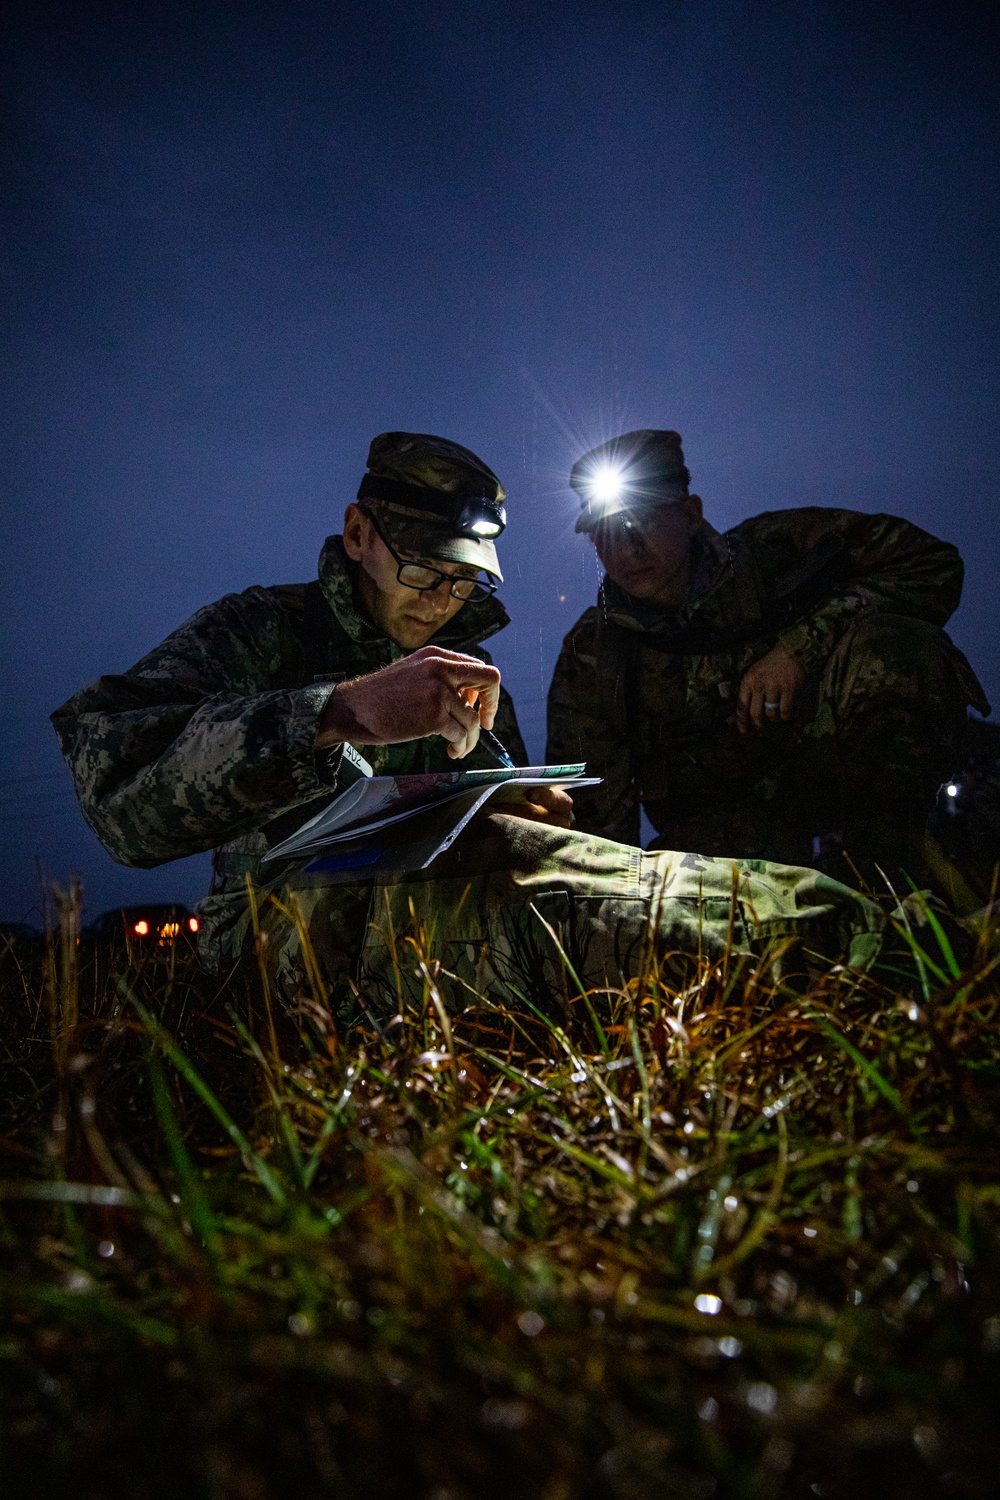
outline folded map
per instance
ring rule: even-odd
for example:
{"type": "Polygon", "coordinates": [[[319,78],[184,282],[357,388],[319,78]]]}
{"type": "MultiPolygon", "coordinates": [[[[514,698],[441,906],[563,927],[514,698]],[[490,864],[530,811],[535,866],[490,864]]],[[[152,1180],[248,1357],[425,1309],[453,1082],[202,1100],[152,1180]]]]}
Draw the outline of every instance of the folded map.
{"type": "Polygon", "coordinates": [[[264,855],[265,861],[296,860],[322,855],[306,868],[312,873],[344,872],[345,878],[376,878],[390,870],[395,873],[424,868],[452,842],[471,817],[495,794],[503,790],[502,802],[532,787],[560,785],[566,787],[597,784],[600,778],[586,777],[584,763],[522,768],[505,768],[363,778],[356,781],[295,832],[264,855]]]}

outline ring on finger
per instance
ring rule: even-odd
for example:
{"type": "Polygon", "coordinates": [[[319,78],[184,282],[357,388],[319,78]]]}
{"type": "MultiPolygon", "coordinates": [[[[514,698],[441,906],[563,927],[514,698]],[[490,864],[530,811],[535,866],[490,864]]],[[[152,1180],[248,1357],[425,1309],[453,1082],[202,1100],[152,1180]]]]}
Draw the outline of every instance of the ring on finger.
{"type": "Polygon", "coordinates": [[[776,702],[765,701],[763,705],[765,712],[774,712],[778,711],[780,704],[776,702]]]}

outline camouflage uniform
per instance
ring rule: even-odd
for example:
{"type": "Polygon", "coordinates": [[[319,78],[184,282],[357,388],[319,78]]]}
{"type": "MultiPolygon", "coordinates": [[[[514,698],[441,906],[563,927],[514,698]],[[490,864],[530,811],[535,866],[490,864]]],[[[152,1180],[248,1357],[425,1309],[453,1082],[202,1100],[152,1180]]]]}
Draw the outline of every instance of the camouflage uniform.
{"type": "Polygon", "coordinates": [[[721,535],[705,522],[694,538],[692,578],[684,608],[675,612],[630,597],[606,577],[595,608],[588,609],[566,637],[549,693],[548,759],[584,758],[603,784],[576,797],[577,826],[626,843],[638,843],[640,805],[659,836],[652,846],[828,865],[845,874],[841,845],[873,876],[873,860],[916,868],[915,845],[937,786],[950,772],[969,703],[985,714],[990,708],[967,661],[941,629],[959,602],[963,567],[956,549],[897,517],[809,507],[758,515],[721,535]],[[793,720],[739,735],[734,709],[742,675],[779,642],[806,671],[793,720]]]}

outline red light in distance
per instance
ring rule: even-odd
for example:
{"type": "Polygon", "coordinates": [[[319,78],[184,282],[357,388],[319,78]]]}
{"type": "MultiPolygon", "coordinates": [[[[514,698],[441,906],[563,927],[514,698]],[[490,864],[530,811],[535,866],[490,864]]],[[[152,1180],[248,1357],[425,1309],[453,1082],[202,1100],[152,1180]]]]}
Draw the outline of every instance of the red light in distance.
{"type": "Polygon", "coordinates": [[[199,921],[196,917],[192,916],[188,918],[188,925],[189,929],[192,933],[196,933],[199,929],[199,921]]]}
{"type": "Polygon", "coordinates": [[[140,936],[144,936],[148,934],[149,930],[149,924],[143,919],[135,923],[134,928],[135,933],[140,936]]]}

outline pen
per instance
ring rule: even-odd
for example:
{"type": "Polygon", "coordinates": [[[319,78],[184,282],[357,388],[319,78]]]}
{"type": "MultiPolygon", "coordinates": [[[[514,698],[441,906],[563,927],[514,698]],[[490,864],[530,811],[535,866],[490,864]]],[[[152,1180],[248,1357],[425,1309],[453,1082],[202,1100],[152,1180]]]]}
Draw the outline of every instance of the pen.
{"type": "MultiPolygon", "coordinates": [[[[504,768],[515,769],[514,763],[507,750],[497,736],[484,728],[480,728],[480,738],[484,740],[491,752],[504,768]]],[[[459,696],[468,706],[473,707],[478,699],[478,690],[471,688],[464,688],[459,691],[459,696]]]]}
{"type": "Polygon", "coordinates": [[[496,735],[490,731],[480,728],[480,738],[484,740],[491,751],[504,767],[514,769],[514,763],[505,747],[496,735]]]}

